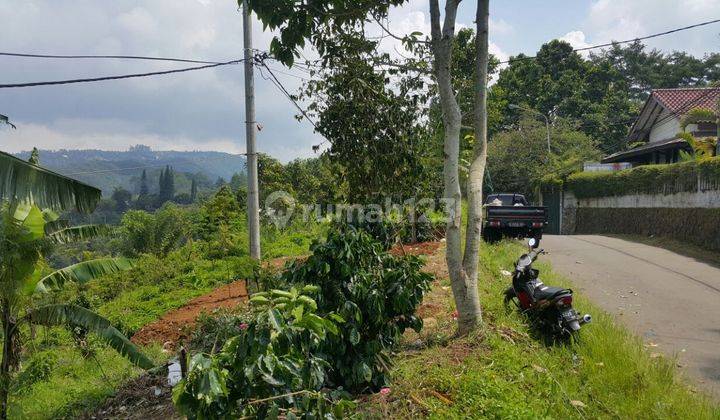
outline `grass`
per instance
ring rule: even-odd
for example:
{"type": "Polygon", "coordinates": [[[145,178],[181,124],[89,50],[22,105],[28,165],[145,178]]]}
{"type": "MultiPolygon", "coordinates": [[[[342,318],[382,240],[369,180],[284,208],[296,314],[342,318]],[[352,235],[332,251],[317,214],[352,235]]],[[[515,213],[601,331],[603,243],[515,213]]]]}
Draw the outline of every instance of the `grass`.
{"type": "Polygon", "coordinates": [[[603,236],[613,237],[625,240],[644,244],[665,249],[687,257],[693,258],[699,261],[704,262],[720,268],[720,252],[713,251],[696,245],[664,237],[650,237],[641,235],[611,234],[607,234],[603,236]]]}
{"type": "MultiPolygon", "coordinates": [[[[89,301],[91,308],[107,318],[119,329],[129,337],[143,326],[156,320],[169,311],[181,307],[194,298],[210,292],[216,288],[235,280],[251,278],[255,264],[248,256],[228,256],[221,259],[209,259],[198,245],[189,244],[163,257],[144,255],[136,261],[136,267],[130,271],[118,273],[90,283],[84,288],[70,287],[50,299],[72,302],[81,292],[89,301]]],[[[46,354],[53,355],[53,362],[48,365],[46,374],[29,384],[23,384],[11,394],[10,417],[39,419],[63,417],[72,418],[86,412],[90,412],[124,384],[140,375],[140,371],[111,349],[96,341],[96,355],[90,358],[83,357],[64,328],[54,328],[47,331],[47,335],[27,344],[20,377],[34,359],[46,354]]],[[[320,224],[315,224],[303,231],[301,226],[292,226],[287,230],[265,229],[263,235],[264,258],[308,254],[311,242],[320,236],[326,227],[320,224]]],[[[168,358],[157,348],[145,349],[158,363],[168,358]]]]}
{"type": "MultiPolygon", "coordinates": [[[[94,407],[106,399],[122,384],[140,375],[142,370],[137,368],[113,350],[97,342],[91,344],[96,350],[94,356],[83,357],[77,347],[73,345],[68,332],[61,328],[52,328],[47,333],[51,343],[42,344],[42,340],[37,340],[36,344],[46,348],[38,354],[51,352],[56,358],[48,376],[31,384],[23,386],[21,391],[11,394],[9,410],[9,418],[28,419],[73,418],[84,412],[89,407],[94,407]]],[[[158,346],[144,349],[145,353],[157,362],[165,359],[158,346]]]]}
{"type": "MultiPolygon", "coordinates": [[[[484,246],[481,252],[481,297],[484,307],[484,329],[470,337],[455,339],[450,336],[454,329],[452,296],[447,279],[439,280],[419,311],[426,321],[426,327],[420,336],[408,333],[406,349],[397,356],[390,395],[373,397],[365,414],[370,417],[397,418],[429,417],[434,418],[632,418],[636,419],[681,418],[705,419],[720,418],[720,408],[680,379],[674,361],[661,357],[652,358],[640,339],[615,322],[611,317],[580,296],[575,299],[577,310],[593,314],[594,322],[583,328],[581,344],[546,345],[528,329],[526,320],[514,310],[506,311],[500,294],[511,280],[500,271],[510,268],[523,249],[515,243],[504,242],[494,246],[484,246]]],[[[571,286],[569,282],[552,271],[546,263],[540,262],[541,276],[547,284],[571,286]]]]}

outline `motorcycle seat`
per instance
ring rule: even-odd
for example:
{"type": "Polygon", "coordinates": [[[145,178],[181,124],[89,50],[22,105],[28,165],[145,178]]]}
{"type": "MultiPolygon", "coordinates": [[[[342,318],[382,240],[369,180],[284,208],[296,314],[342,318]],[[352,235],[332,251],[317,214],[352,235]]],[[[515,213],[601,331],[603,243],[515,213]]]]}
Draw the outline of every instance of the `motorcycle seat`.
{"type": "Polygon", "coordinates": [[[549,300],[553,299],[558,296],[571,293],[573,292],[569,289],[541,285],[535,288],[533,292],[533,297],[537,300],[549,300]]]}

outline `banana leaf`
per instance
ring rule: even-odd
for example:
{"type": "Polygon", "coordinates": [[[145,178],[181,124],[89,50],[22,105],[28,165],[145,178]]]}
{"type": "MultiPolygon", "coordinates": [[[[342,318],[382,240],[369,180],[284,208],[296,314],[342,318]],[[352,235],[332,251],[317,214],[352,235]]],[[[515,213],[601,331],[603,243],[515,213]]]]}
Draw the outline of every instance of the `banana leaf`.
{"type": "Polygon", "coordinates": [[[129,340],[115,328],[111,325],[110,321],[87,309],[79,306],[58,304],[45,306],[29,311],[25,318],[30,322],[37,325],[54,326],[67,325],[84,328],[91,332],[96,334],[111,347],[137,366],[147,370],[153,368],[153,362],[146,356],[129,340]]]}
{"type": "Polygon", "coordinates": [[[7,200],[13,202],[19,201],[34,204],[41,208],[47,208],[57,210],[68,210],[73,208],[82,213],[91,213],[95,208],[101,197],[101,191],[96,188],[22,160],[0,151],[0,200],[7,200]]]}
{"type": "Polygon", "coordinates": [[[37,292],[46,292],[50,290],[57,290],[63,288],[66,282],[72,282],[82,284],[108,274],[130,269],[134,266],[131,260],[123,258],[102,258],[78,263],[56,271],[39,280],[34,290],[37,292]]]}
{"type": "MultiPolygon", "coordinates": [[[[67,227],[52,231],[48,234],[48,238],[54,242],[60,244],[85,241],[101,235],[107,234],[111,230],[107,226],[101,225],[81,225],[79,226],[67,227]]],[[[52,222],[57,224],[49,229],[52,229],[56,226],[60,226],[57,222],[52,222]]],[[[50,231],[46,225],[46,232],[50,231]]]]}

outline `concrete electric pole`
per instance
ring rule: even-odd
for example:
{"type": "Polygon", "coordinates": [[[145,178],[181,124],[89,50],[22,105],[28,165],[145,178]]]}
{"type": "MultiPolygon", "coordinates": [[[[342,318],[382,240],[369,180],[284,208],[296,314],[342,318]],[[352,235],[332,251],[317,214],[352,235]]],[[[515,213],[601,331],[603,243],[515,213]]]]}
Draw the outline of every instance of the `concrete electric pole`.
{"type": "Polygon", "coordinates": [[[259,205],[258,182],[258,157],[256,149],[256,137],[257,123],[255,119],[254,67],[254,53],[252,45],[252,23],[250,11],[248,5],[248,0],[244,0],[243,5],[244,55],[245,86],[246,136],[247,167],[248,177],[247,210],[250,256],[259,261],[261,253],[260,244],[259,205]]]}

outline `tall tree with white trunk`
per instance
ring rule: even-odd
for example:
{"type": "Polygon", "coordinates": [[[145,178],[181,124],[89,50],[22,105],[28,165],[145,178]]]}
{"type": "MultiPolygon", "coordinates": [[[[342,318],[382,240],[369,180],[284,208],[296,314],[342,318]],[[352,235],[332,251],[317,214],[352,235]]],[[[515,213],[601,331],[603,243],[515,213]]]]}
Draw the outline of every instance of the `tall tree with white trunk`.
{"type": "MultiPolygon", "coordinates": [[[[464,335],[475,329],[482,321],[482,313],[478,293],[478,270],[482,220],[482,193],[487,151],[487,112],[488,34],[489,0],[478,0],[476,21],[477,27],[476,45],[477,55],[474,121],[475,135],[474,150],[467,184],[468,216],[464,252],[462,240],[462,197],[459,169],[461,114],[454,89],[451,69],[458,8],[462,0],[446,0],[443,12],[439,0],[429,0],[431,23],[430,45],[433,59],[433,75],[436,81],[444,128],[444,197],[447,204],[447,262],[458,315],[458,333],[464,335]]],[[[318,0],[310,2],[291,0],[249,0],[250,7],[268,28],[281,32],[271,43],[271,52],[278,59],[290,67],[307,39],[311,41],[321,55],[329,51],[338,51],[343,36],[354,32],[367,21],[377,21],[386,16],[390,7],[403,5],[407,0],[318,0]]],[[[415,36],[403,38],[409,43],[417,41],[415,36]]]]}

